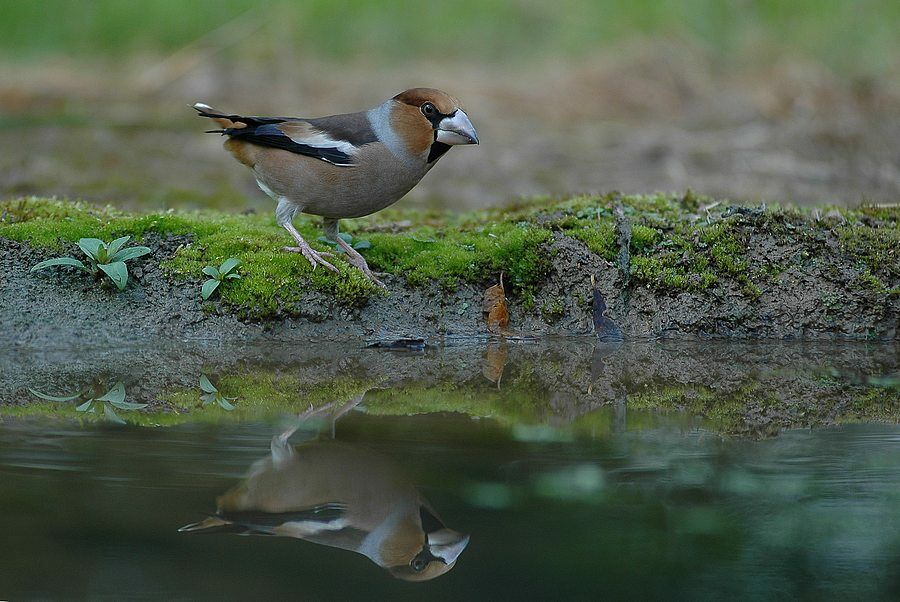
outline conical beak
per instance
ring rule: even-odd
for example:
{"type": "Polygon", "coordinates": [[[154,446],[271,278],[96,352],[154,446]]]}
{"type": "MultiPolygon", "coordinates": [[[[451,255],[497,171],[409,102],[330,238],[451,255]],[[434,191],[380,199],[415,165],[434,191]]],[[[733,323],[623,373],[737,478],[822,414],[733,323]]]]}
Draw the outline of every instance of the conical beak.
{"type": "Polygon", "coordinates": [[[452,565],[463,551],[466,547],[470,537],[447,528],[428,534],[428,542],[430,551],[435,557],[440,558],[446,565],[452,565]]]}
{"type": "Polygon", "coordinates": [[[443,119],[438,123],[436,140],[449,145],[478,144],[479,142],[475,129],[465,112],[458,108],[453,114],[443,119]]]}

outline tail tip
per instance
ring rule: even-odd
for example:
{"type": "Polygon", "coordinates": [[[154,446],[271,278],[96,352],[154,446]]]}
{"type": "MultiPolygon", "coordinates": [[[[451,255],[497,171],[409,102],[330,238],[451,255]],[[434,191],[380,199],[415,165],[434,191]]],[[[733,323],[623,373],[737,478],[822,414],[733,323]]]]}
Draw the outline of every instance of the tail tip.
{"type": "Polygon", "coordinates": [[[204,103],[198,102],[196,102],[191,105],[195,110],[202,111],[213,111],[212,107],[204,103]]]}

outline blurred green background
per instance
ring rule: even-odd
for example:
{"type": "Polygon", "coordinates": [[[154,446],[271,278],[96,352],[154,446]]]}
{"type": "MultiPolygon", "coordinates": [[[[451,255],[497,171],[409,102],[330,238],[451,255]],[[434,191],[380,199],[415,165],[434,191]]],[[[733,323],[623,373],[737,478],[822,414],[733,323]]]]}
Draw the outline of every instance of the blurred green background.
{"type": "Polygon", "coordinates": [[[0,196],[55,194],[132,206],[264,206],[248,175],[240,172],[184,106],[199,99],[235,111],[313,116],[367,108],[413,84],[443,87],[464,101],[485,143],[480,148],[451,153],[406,202],[462,208],[501,203],[523,196],[618,190],[637,192],[686,189],[746,201],[772,200],[853,204],[868,200],[891,201],[900,196],[900,130],[896,124],[900,105],[900,2],[885,0],[756,0],[616,1],[612,0],[411,2],[199,0],[95,1],[91,2],[0,0],[0,143],[10,150],[0,160],[0,196]]]}
{"type": "Polygon", "coordinates": [[[743,64],[776,60],[785,52],[813,58],[845,73],[876,75],[896,65],[900,52],[900,3],[889,0],[636,0],[629,2],[610,0],[562,0],[557,2],[456,0],[452,2],[311,0],[299,2],[263,2],[251,0],[153,0],[145,3],[120,0],[93,0],[87,4],[65,0],[17,1],[0,3],[4,17],[0,22],[0,47],[7,56],[34,58],[58,53],[78,57],[120,58],[138,52],[158,53],[176,50],[243,15],[260,18],[273,26],[291,28],[296,49],[306,55],[338,61],[359,59],[363,52],[372,61],[432,58],[463,60],[530,61],[552,55],[569,56],[593,52],[639,36],[664,36],[702,45],[722,61],[743,64]]]}

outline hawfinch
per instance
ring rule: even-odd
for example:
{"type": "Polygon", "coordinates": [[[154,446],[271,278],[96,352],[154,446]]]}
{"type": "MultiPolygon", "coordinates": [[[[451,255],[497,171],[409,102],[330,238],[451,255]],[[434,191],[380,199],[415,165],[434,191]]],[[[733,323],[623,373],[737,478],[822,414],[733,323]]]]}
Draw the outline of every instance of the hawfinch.
{"type": "Polygon", "coordinates": [[[449,572],[468,543],[469,537],[446,527],[428,502],[397,470],[392,463],[368,450],[332,441],[307,443],[294,449],[283,436],[272,439],[272,454],[254,464],[247,479],[217,499],[217,513],[200,522],[184,526],[178,531],[187,532],[254,534],[293,537],[362,554],[398,578],[411,581],[425,581],[449,572]]]}
{"type": "Polygon", "coordinates": [[[338,219],[369,215],[394,203],[412,189],[453,145],[478,144],[477,132],[457,100],[442,91],[429,88],[413,88],[367,111],[311,119],[276,117],[251,117],[222,113],[203,103],[193,105],[200,115],[212,119],[223,129],[210,131],[228,136],[225,146],[237,160],[251,169],[260,188],[277,202],[276,215],[278,224],[288,230],[298,245],[284,250],[302,253],[314,267],[320,264],[334,271],[338,270],[324,257],[332,254],[313,250],[291,223],[297,212],[323,216],[325,235],[344,249],[350,262],[377,284],[384,286],[372,273],[363,257],[338,235],[338,219]]]}

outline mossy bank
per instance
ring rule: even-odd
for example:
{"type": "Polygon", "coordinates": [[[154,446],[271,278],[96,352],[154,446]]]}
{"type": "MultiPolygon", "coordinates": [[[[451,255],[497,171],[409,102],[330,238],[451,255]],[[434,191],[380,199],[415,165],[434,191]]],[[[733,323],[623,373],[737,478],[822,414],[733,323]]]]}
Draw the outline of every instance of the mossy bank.
{"type": "MultiPolygon", "coordinates": [[[[736,206],[688,195],[625,196],[616,194],[523,202],[506,209],[454,215],[392,210],[364,219],[342,222],[343,231],[372,245],[362,252],[374,270],[384,273],[389,292],[382,292],[338,257],[339,274],[313,269],[303,257],[280,250],[290,239],[269,214],[181,213],[134,214],[73,202],[34,198],[0,202],[0,318],[6,340],[21,344],[126,340],[159,335],[223,340],[273,337],[290,340],[487,335],[482,314],[483,290],[503,278],[510,304],[510,335],[591,333],[592,275],[608,307],[607,314],[627,337],[852,338],[895,338],[900,320],[900,211],[896,206],[865,206],[858,209],[823,208],[803,211],[790,208],[736,206]],[[77,254],[76,241],[84,236],[110,240],[128,234],[154,252],[132,262],[130,284],[122,293],[66,268],[31,274],[31,266],[50,257],[77,254]],[[202,269],[231,257],[240,258],[242,279],[224,282],[211,301],[201,301],[202,269]]],[[[313,242],[321,233],[316,221],[304,218],[296,225],[313,242]]]]}

